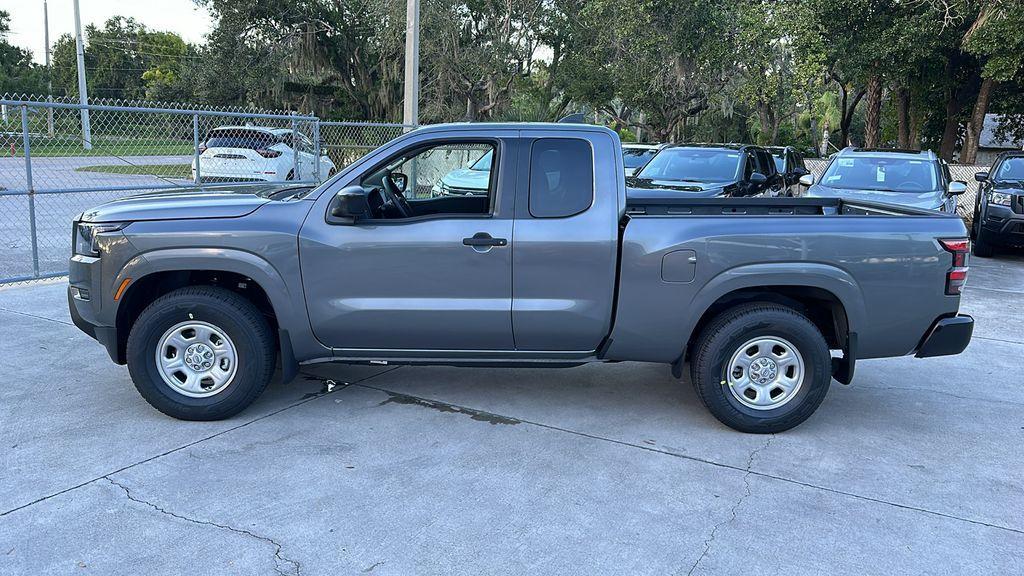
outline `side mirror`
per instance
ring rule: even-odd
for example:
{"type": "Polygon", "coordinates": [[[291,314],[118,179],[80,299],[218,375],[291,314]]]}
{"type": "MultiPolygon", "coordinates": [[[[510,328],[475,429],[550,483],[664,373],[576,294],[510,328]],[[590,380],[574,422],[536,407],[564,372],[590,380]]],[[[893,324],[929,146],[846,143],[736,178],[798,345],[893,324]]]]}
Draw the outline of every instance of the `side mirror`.
{"type": "Polygon", "coordinates": [[[327,223],[337,225],[353,225],[357,220],[370,217],[370,209],[368,201],[368,192],[361,186],[351,186],[343,189],[333,198],[329,207],[327,223]]]}
{"type": "Polygon", "coordinates": [[[804,186],[809,187],[813,185],[815,181],[815,176],[812,174],[803,174],[799,179],[799,184],[804,186]]]}
{"type": "Polygon", "coordinates": [[[407,188],[409,179],[407,175],[403,173],[397,172],[392,172],[384,177],[388,177],[398,190],[404,193],[407,188]]]}
{"type": "Polygon", "coordinates": [[[948,184],[947,189],[948,194],[953,195],[961,195],[967,191],[967,186],[966,182],[958,181],[953,181],[948,184]]]}
{"type": "Polygon", "coordinates": [[[979,171],[974,176],[975,180],[979,182],[985,182],[989,177],[989,171],[979,171]]]}
{"type": "Polygon", "coordinates": [[[765,184],[768,180],[767,176],[762,173],[758,172],[753,172],[749,178],[749,183],[757,185],[761,185],[765,184]]]}

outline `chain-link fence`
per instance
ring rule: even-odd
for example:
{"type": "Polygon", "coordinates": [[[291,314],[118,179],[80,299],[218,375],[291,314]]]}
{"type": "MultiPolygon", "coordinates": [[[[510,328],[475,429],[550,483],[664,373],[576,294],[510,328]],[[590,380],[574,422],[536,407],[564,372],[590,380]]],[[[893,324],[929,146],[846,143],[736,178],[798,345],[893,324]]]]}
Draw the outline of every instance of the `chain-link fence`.
{"type": "MultiPolygon", "coordinates": [[[[970,226],[977,198],[979,184],[975,179],[975,173],[989,170],[989,166],[983,165],[949,164],[950,173],[954,181],[964,181],[967,185],[967,191],[957,198],[957,213],[965,219],[966,223],[970,226]]],[[[805,159],[805,165],[815,175],[815,181],[820,180],[828,164],[828,159],[805,159]]]]}
{"type": "Polygon", "coordinates": [[[313,185],[410,128],[402,125],[359,122],[323,122],[317,117],[285,112],[246,110],[235,108],[190,108],[172,103],[129,106],[133,102],[101,101],[85,106],[64,100],[0,98],[0,265],[0,284],[65,275],[70,251],[70,223],[75,215],[96,204],[141,192],[185,188],[239,187],[277,181],[313,185]]]}

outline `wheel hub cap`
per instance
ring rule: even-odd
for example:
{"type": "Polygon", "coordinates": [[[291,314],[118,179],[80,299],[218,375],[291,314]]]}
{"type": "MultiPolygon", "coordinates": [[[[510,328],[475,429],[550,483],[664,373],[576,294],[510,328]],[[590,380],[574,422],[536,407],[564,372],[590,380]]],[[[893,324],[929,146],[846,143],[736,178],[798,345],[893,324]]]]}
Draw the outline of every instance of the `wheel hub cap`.
{"type": "Polygon", "coordinates": [[[234,344],[222,329],[210,323],[198,321],[185,321],[169,328],[158,341],[155,357],[156,365],[163,381],[176,392],[189,397],[202,398],[220,393],[232,382],[236,372],[237,354],[234,344]]]}
{"type": "Polygon", "coordinates": [[[725,381],[733,398],[746,407],[757,410],[769,410],[781,407],[795,397],[802,385],[805,368],[803,359],[798,349],[791,343],[783,338],[772,336],[765,336],[751,339],[738,348],[729,361],[725,381]]]}

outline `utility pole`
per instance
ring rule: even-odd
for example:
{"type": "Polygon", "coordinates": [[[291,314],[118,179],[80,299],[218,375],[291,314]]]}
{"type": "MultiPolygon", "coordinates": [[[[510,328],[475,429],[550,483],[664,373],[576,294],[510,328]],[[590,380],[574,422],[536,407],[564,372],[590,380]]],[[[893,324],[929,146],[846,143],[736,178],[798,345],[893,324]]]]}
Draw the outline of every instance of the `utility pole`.
{"type": "MultiPolygon", "coordinates": [[[[51,57],[51,50],[49,37],[48,16],[48,9],[47,0],[43,0],[44,16],[44,30],[45,52],[45,64],[47,72],[47,98],[48,102],[52,102],[52,80],[51,57]]],[[[52,138],[54,136],[53,113],[53,108],[47,108],[47,118],[48,136],[52,138]]]]}
{"type": "Polygon", "coordinates": [[[87,91],[84,60],[84,47],[81,26],[79,0],[74,0],[73,4],[74,8],[74,17],[76,36],[78,83],[79,99],[82,106],[81,113],[81,117],[83,140],[83,148],[87,150],[92,150],[90,119],[89,116],[87,91]]]}
{"type": "Polygon", "coordinates": [[[407,15],[405,61],[403,121],[406,125],[418,126],[418,106],[420,89],[419,74],[419,42],[420,0],[407,0],[407,15]]]}

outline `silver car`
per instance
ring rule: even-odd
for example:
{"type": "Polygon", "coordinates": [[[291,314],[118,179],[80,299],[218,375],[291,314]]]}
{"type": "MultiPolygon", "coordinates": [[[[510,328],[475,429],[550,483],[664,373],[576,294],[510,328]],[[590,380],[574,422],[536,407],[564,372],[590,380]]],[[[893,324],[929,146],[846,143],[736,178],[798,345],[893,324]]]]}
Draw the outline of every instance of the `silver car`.
{"type": "Polygon", "coordinates": [[[848,147],[835,154],[820,179],[816,184],[813,175],[804,175],[799,182],[809,187],[802,197],[835,197],[847,200],[880,202],[911,207],[937,210],[955,214],[957,207],[957,197],[967,190],[966,182],[952,181],[947,164],[930,151],[871,149],[848,147]]]}

